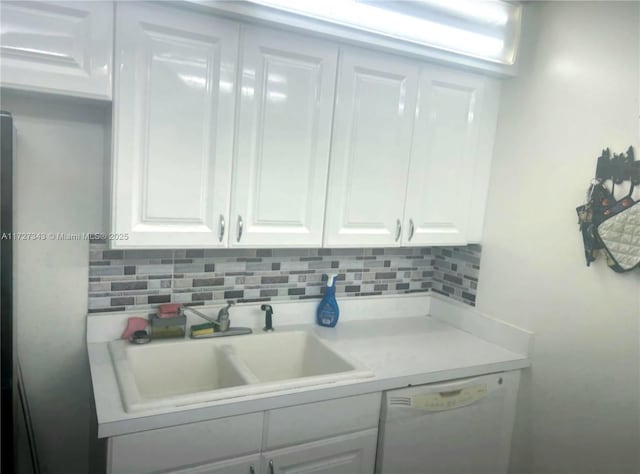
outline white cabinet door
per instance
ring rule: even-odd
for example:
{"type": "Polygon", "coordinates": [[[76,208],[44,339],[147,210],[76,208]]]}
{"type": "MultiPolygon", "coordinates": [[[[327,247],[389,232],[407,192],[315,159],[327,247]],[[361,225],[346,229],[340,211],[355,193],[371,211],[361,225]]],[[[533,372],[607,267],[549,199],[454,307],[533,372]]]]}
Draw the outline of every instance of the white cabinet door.
{"type": "Polygon", "coordinates": [[[170,474],[260,474],[259,467],[260,457],[259,453],[254,455],[241,457],[206,465],[193,467],[186,469],[175,471],[170,471],[170,474]]]}
{"type": "Polygon", "coordinates": [[[336,102],[324,241],[326,247],[383,246],[398,246],[400,239],[418,81],[418,66],[415,62],[384,54],[353,48],[345,48],[341,55],[338,74],[336,102]]]}
{"type": "Polygon", "coordinates": [[[234,123],[236,59],[238,50],[239,27],[236,23],[181,9],[138,2],[117,3],[116,18],[116,68],[114,106],[113,183],[112,230],[117,233],[128,233],[130,239],[113,241],[113,247],[225,247],[229,203],[234,123]]]}
{"type": "Polygon", "coordinates": [[[230,237],[230,245],[237,247],[317,247],[322,244],[322,238],[334,95],[337,54],[337,46],[320,40],[257,27],[248,27],[243,32],[242,72],[239,111],[239,126],[237,134],[232,206],[233,232],[230,237]]]}
{"type": "Polygon", "coordinates": [[[113,3],[105,1],[96,2],[54,1],[41,2],[21,1],[2,1],[0,5],[0,33],[1,85],[5,87],[109,100],[111,96],[112,82],[113,20],[113,3]]]}
{"type": "Polygon", "coordinates": [[[475,74],[432,66],[424,66],[421,72],[418,102],[405,207],[403,245],[464,245],[474,237],[481,232],[497,110],[497,81],[475,74]]]}
{"type": "MultiPolygon", "coordinates": [[[[263,412],[258,412],[224,418],[155,429],[112,437],[108,443],[108,460],[107,473],[112,474],[140,474],[164,472],[190,472],[187,466],[199,466],[204,467],[217,466],[223,459],[239,461],[246,456],[256,455],[260,451],[263,426],[263,412]]],[[[254,458],[254,466],[258,468],[254,458]]]]}
{"type": "Polygon", "coordinates": [[[264,474],[302,474],[306,473],[321,474],[370,474],[374,472],[377,438],[377,429],[368,430],[277,450],[262,453],[261,467],[264,474]]]}

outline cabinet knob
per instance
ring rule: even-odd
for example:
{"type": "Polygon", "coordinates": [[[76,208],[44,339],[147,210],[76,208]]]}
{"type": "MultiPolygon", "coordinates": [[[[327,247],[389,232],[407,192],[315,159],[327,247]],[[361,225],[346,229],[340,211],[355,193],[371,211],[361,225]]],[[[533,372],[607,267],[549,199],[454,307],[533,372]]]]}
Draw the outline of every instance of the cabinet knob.
{"type": "Polygon", "coordinates": [[[397,219],[396,226],[396,233],[395,240],[397,243],[399,239],[400,239],[402,227],[400,219],[397,219]]]}
{"type": "Polygon", "coordinates": [[[414,234],[414,223],[412,218],[410,218],[409,223],[409,232],[408,241],[412,241],[411,240],[414,234]]]}
{"type": "Polygon", "coordinates": [[[238,219],[238,227],[237,238],[237,242],[241,242],[240,241],[242,237],[243,229],[243,220],[241,216],[239,214],[238,219]]]}
{"type": "Polygon", "coordinates": [[[219,218],[219,242],[222,242],[223,240],[224,235],[225,231],[225,219],[223,215],[221,214],[219,218]]]}

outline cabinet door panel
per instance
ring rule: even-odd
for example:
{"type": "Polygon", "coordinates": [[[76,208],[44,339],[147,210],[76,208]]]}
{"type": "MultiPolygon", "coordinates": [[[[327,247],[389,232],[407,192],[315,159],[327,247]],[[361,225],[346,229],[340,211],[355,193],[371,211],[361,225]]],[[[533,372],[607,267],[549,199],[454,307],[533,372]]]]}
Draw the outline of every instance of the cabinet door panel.
{"type": "Polygon", "coordinates": [[[230,242],[232,246],[321,246],[329,153],[337,55],[337,47],[317,40],[260,28],[247,28],[243,35],[242,78],[240,100],[240,114],[234,175],[233,216],[235,229],[230,242]]]}
{"type": "Polygon", "coordinates": [[[320,474],[371,474],[374,470],[377,439],[377,428],[359,432],[286,448],[263,453],[261,465],[263,473],[274,474],[303,474],[307,473],[320,474]]]}
{"type": "Polygon", "coordinates": [[[117,10],[116,55],[117,70],[114,106],[113,215],[114,232],[129,232],[129,240],[114,242],[115,246],[180,247],[221,247],[226,245],[221,224],[228,216],[233,138],[234,95],[238,26],[234,23],[182,10],[144,4],[120,3],[117,10]]]}
{"type": "Polygon", "coordinates": [[[260,457],[259,453],[254,455],[242,457],[201,466],[197,466],[186,469],[174,471],[170,471],[170,474],[259,474],[259,467],[260,457]]]}
{"type": "Polygon", "coordinates": [[[485,120],[485,91],[488,79],[478,75],[426,65],[421,72],[418,105],[414,135],[405,211],[405,226],[408,231],[404,234],[403,245],[458,245],[467,243],[469,226],[472,213],[472,202],[477,165],[479,161],[481,121],[485,120]]]}
{"type": "Polygon", "coordinates": [[[3,1],[0,5],[0,44],[2,85],[7,87],[101,99],[111,99],[111,86],[113,39],[113,4],[109,2],[64,2],[53,1],[43,2],[3,1]]]}
{"type": "Polygon", "coordinates": [[[391,56],[350,48],[344,50],[340,63],[336,104],[324,242],[326,246],[398,246],[403,210],[417,87],[418,68],[415,63],[391,56]]]}

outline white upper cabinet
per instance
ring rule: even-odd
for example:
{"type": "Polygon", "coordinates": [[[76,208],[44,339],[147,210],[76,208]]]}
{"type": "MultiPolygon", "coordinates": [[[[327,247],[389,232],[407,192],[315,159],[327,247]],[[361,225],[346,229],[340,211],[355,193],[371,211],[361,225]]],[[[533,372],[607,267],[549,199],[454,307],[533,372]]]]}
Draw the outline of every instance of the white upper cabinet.
{"type": "Polygon", "coordinates": [[[464,245],[471,241],[479,241],[481,235],[497,109],[498,90],[497,81],[475,74],[433,66],[424,66],[421,70],[418,101],[404,217],[403,245],[464,245]]]}
{"type": "Polygon", "coordinates": [[[2,1],[0,5],[0,28],[1,86],[33,91],[54,93],[100,99],[111,99],[111,88],[113,37],[113,3],[106,1],[83,2],[79,1],[58,2],[2,1]]]}
{"type": "Polygon", "coordinates": [[[336,103],[324,239],[324,246],[331,247],[377,246],[400,246],[407,175],[410,155],[419,70],[418,63],[390,55],[354,48],[344,48],[341,56],[338,74],[336,103]]]}
{"type": "Polygon", "coordinates": [[[112,199],[112,232],[129,234],[129,240],[112,240],[113,247],[225,247],[227,240],[235,109],[236,61],[238,50],[239,27],[236,23],[181,9],[137,2],[117,4],[116,27],[116,69],[114,96],[112,199]]]}
{"type": "Polygon", "coordinates": [[[234,170],[230,246],[241,247],[294,247],[298,246],[317,247],[322,244],[326,186],[329,157],[338,46],[320,40],[257,27],[248,27],[243,31],[239,111],[234,170]]]}

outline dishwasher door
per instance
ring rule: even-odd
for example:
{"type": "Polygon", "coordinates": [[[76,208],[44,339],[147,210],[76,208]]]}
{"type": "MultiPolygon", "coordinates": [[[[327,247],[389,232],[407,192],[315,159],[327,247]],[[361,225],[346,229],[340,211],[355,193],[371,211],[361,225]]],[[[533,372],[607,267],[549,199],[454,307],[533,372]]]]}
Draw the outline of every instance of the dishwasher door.
{"type": "Polygon", "coordinates": [[[519,378],[519,370],[441,383],[419,386],[385,392],[379,435],[376,469],[376,474],[502,474],[507,473],[519,378]]]}

